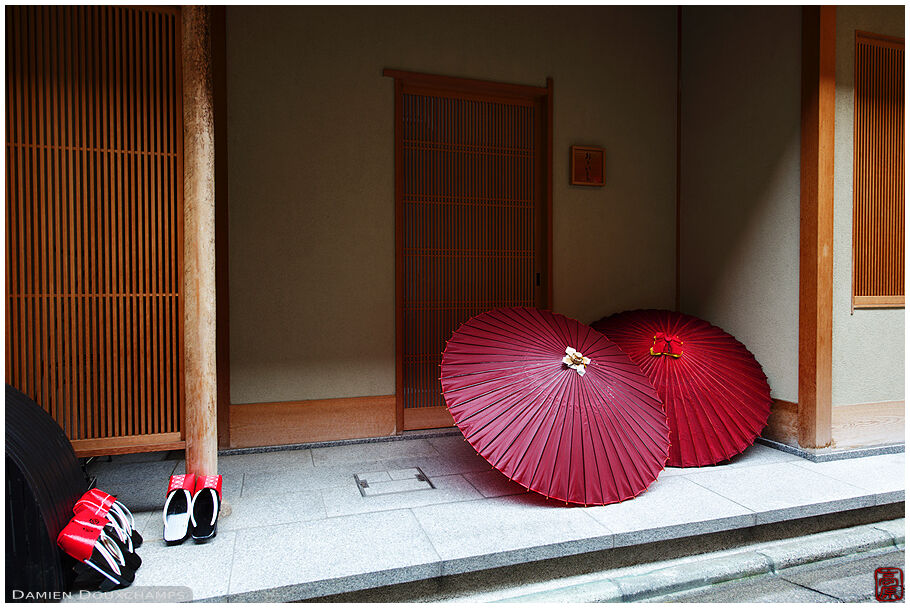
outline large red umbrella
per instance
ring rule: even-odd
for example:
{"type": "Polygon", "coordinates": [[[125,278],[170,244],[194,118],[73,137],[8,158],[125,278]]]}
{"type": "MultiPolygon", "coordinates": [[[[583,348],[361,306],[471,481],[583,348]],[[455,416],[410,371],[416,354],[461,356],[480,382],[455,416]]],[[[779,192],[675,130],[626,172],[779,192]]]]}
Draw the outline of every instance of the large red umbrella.
{"type": "Polygon", "coordinates": [[[635,364],[612,342],[593,329],[567,317],[547,311],[528,308],[500,308],[472,318],[454,332],[443,353],[441,368],[442,393],[457,426],[476,451],[504,474],[525,487],[557,500],[585,505],[604,504],[626,500],[644,491],[656,478],[667,459],[669,435],[666,418],[656,392],[635,364]]]}
{"type": "Polygon", "coordinates": [[[651,380],[664,402],[669,422],[671,442],[668,466],[685,467],[716,464],[742,452],[752,444],[766,424],[771,405],[770,388],[761,367],[745,346],[723,330],[697,317],[665,310],[634,310],[613,315],[591,324],[621,347],[651,380]]]}

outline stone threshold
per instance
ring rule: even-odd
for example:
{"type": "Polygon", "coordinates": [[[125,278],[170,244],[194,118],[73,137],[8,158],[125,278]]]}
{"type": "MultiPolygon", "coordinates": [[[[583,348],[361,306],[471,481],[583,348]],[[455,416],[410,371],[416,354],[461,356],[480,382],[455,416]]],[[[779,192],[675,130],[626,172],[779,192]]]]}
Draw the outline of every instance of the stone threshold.
{"type": "Polygon", "coordinates": [[[803,448],[789,445],[762,437],[758,437],[755,442],[803,458],[812,462],[819,463],[855,458],[860,458],[872,456],[901,453],[905,452],[905,443],[896,443],[873,446],[842,449],[832,448],[803,448]]]}
{"type": "Polygon", "coordinates": [[[315,442],[244,448],[230,448],[217,451],[219,456],[227,456],[288,451],[363,444],[391,442],[442,437],[460,435],[460,431],[456,428],[449,429],[437,429],[410,431],[406,431],[398,435],[315,442]]]}

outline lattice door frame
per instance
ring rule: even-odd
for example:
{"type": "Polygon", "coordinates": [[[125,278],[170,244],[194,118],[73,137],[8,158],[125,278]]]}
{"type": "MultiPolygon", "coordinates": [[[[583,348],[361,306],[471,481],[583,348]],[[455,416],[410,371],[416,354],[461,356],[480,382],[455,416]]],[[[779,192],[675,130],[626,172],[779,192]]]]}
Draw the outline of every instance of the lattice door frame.
{"type": "Polygon", "coordinates": [[[6,381],[32,397],[54,417],[68,435],[78,456],[88,456],[184,448],[183,295],[183,133],[180,7],[51,6],[43,7],[7,7],[7,161],[7,190],[6,381]]]}
{"type": "Polygon", "coordinates": [[[534,186],[535,212],[535,271],[537,283],[534,299],[536,307],[549,309],[552,305],[552,142],[553,80],[548,77],[546,88],[386,69],[383,75],[395,79],[395,236],[396,392],[396,431],[400,433],[405,430],[451,426],[452,420],[445,407],[431,407],[409,408],[406,416],[404,392],[405,384],[405,305],[404,230],[405,218],[404,183],[404,133],[403,106],[405,95],[437,96],[479,102],[532,104],[536,109],[536,132],[534,168],[536,177],[534,186]]]}

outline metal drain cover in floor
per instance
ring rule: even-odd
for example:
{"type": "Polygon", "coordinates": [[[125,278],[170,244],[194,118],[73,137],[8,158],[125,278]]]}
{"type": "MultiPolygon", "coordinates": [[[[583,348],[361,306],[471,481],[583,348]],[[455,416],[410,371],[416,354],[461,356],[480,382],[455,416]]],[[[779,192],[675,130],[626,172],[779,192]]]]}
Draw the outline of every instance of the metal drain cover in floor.
{"type": "Polygon", "coordinates": [[[355,474],[354,479],[362,496],[368,497],[391,494],[436,489],[430,480],[419,467],[382,471],[377,471],[355,474]]]}

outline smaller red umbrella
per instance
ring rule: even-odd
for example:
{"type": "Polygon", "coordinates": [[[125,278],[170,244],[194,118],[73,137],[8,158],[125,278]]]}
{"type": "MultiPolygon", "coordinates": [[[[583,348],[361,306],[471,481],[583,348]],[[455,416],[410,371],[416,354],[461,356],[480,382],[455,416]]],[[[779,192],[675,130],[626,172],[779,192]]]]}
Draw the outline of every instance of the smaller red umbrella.
{"type": "Polygon", "coordinates": [[[697,317],[667,310],[636,310],[616,314],[591,324],[618,344],[651,380],[664,402],[670,427],[670,446],[668,466],[684,467],[711,465],[728,459],[752,445],[766,424],[771,405],[770,388],[761,367],[745,346],[723,330],[697,317]]]}

